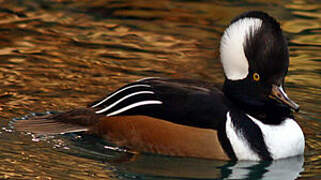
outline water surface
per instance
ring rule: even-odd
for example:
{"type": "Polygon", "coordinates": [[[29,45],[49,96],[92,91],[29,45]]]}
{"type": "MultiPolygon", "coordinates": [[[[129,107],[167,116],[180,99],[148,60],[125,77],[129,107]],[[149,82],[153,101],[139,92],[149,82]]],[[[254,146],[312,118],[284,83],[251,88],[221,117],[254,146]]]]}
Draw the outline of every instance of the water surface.
{"type": "Polygon", "coordinates": [[[19,179],[129,179],[137,178],[152,179],[182,179],[186,178],[231,179],[296,179],[321,179],[321,135],[320,131],[321,121],[321,5],[318,0],[268,1],[218,1],[168,0],[158,1],[138,0],[134,1],[110,0],[89,1],[85,0],[37,0],[33,1],[11,0],[1,0],[0,5],[0,122],[2,129],[0,133],[0,178],[19,179]],[[48,137],[36,137],[13,131],[8,125],[10,120],[35,112],[62,111],[83,106],[125,84],[144,77],[156,76],[176,78],[191,78],[214,82],[220,85],[225,81],[218,57],[218,48],[220,36],[231,19],[235,16],[247,10],[262,10],[268,12],[279,20],[289,40],[290,58],[290,67],[286,82],[286,86],[289,96],[301,105],[302,110],[295,115],[306,136],[306,150],[304,156],[272,162],[228,162],[158,156],[149,154],[137,156],[109,149],[106,143],[94,137],[87,137],[80,134],[48,137]]]}

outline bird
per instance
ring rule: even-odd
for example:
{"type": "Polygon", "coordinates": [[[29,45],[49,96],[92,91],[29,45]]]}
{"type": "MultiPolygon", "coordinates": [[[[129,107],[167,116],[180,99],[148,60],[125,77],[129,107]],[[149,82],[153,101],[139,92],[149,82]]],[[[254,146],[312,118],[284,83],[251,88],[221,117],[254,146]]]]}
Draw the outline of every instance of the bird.
{"type": "Polygon", "coordinates": [[[267,13],[260,11],[249,11],[241,14],[232,19],[222,35],[220,42],[220,60],[224,71],[225,79],[222,87],[217,87],[211,82],[189,79],[173,79],[165,77],[148,77],[128,84],[118,89],[85,107],[81,107],[63,112],[15,121],[14,126],[17,131],[26,131],[43,135],[82,132],[96,135],[106,140],[114,145],[135,153],[150,153],[171,156],[224,160],[233,160],[268,161],[302,155],[304,153],[305,141],[303,131],[295,119],[293,113],[299,111],[300,106],[289,98],[285,90],[285,77],[288,71],[289,63],[289,53],[287,41],[278,21],[267,13]]]}

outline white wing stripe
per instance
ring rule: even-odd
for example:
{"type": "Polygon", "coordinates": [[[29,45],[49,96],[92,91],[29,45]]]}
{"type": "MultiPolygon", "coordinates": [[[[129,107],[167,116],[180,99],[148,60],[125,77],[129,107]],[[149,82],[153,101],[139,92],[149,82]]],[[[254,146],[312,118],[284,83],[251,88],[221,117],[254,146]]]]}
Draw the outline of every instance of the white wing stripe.
{"type": "Polygon", "coordinates": [[[144,84],[134,84],[136,85],[129,86],[119,90],[110,95],[103,100],[92,106],[93,108],[98,106],[106,101],[119,93],[131,88],[138,87],[151,87],[150,85],[144,84]]]}
{"type": "Polygon", "coordinates": [[[118,100],[112,104],[100,110],[96,111],[97,114],[102,113],[107,111],[113,107],[118,104],[122,101],[133,96],[141,94],[154,94],[154,92],[150,91],[138,91],[140,92],[136,92],[125,96],[118,100]]]}
{"type": "Polygon", "coordinates": [[[139,82],[147,80],[156,79],[160,79],[160,77],[145,77],[147,78],[143,78],[136,81],[137,82],[139,82]]]}
{"type": "Polygon", "coordinates": [[[111,116],[116,115],[128,110],[139,106],[151,104],[162,104],[162,102],[157,100],[148,100],[144,101],[138,102],[122,108],[111,113],[107,114],[107,116],[111,116]]]}

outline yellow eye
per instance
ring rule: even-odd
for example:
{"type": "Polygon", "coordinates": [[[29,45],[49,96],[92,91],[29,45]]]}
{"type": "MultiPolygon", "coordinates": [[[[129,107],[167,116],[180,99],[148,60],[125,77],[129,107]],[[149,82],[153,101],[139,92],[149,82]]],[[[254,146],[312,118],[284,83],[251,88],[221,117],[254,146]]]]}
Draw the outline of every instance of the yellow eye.
{"type": "Polygon", "coordinates": [[[260,77],[258,73],[253,73],[253,78],[255,81],[259,81],[260,79],[260,77]]]}

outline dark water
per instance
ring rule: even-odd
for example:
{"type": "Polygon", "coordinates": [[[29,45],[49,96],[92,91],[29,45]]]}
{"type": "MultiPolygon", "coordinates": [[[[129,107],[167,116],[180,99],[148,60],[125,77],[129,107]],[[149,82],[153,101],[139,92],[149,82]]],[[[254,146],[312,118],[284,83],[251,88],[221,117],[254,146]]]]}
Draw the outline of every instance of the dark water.
{"type": "Polygon", "coordinates": [[[117,0],[109,1],[38,0],[34,1],[2,0],[0,6],[0,122],[2,129],[0,133],[0,179],[6,179],[162,179],[205,178],[214,179],[321,179],[321,173],[321,36],[321,4],[319,0],[281,1],[276,0],[248,1],[173,0],[153,1],[146,0],[126,1],[117,0]],[[265,11],[278,18],[289,40],[291,64],[286,81],[288,93],[303,109],[295,115],[303,129],[306,137],[306,149],[304,157],[299,157],[271,162],[228,162],[146,155],[137,156],[109,149],[105,143],[94,137],[87,137],[75,134],[65,136],[43,137],[35,137],[14,131],[8,127],[8,122],[15,117],[21,117],[32,112],[61,111],[84,106],[88,103],[127,83],[137,79],[152,76],[201,79],[221,84],[224,80],[218,57],[218,45],[220,36],[231,19],[242,12],[255,9],[265,11]]]}

